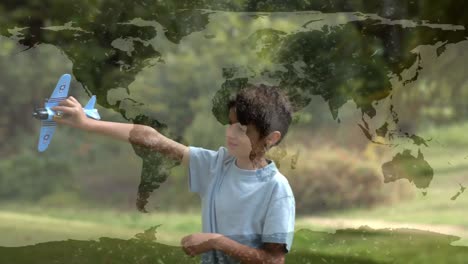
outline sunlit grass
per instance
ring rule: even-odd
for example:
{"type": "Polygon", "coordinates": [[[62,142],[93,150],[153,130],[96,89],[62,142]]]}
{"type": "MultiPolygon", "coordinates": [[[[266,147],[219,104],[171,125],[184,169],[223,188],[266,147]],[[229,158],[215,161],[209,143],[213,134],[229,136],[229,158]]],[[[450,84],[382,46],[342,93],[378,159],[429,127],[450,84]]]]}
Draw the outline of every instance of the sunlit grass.
{"type": "Polygon", "coordinates": [[[16,206],[10,205],[2,205],[0,212],[0,230],[3,234],[0,239],[0,245],[21,245],[55,240],[78,239],[96,239],[100,237],[109,237],[127,239],[151,227],[160,225],[157,229],[157,241],[170,245],[179,245],[180,238],[191,233],[201,232],[201,221],[200,214],[194,213],[178,213],[156,212],[145,214],[138,212],[122,212],[110,209],[106,210],[61,208],[47,208],[36,206],[16,206]]]}
{"type": "Polygon", "coordinates": [[[370,208],[360,208],[337,211],[320,214],[320,216],[358,219],[376,219],[381,220],[411,223],[432,224],[457,225],[468,228],[468,209],[468,191],[461,192],[461,186],[459,184],[466,186],[468,182],[468,172],[459,169],[459,172],[448,174],[435,175],[430,187],[426,190],[419,190],[413,186],[416,193],[414,199],[398,201],[391,204],[383,204],[370,208]],[[462,193],[455,197],[460,192],[462,193]]]}

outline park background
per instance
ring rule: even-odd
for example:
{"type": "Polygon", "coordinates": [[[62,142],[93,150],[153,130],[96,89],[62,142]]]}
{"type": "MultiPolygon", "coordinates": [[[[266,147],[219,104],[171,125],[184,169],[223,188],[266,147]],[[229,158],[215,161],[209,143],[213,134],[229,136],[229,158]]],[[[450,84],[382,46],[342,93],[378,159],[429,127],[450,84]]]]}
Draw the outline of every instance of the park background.
{"type": "Polygon", "coordinates": [[[66,5],[59,1],[48,1],[47,5],[34,2],[1,4],[0,63],[0,263],[19,263],[55,259],[62,263],[149,262],[187,261],[178,245],[181,237],[201,231],[200,204],[198,196],[188,191],[187,171],[143,153],[129,144],[59,126],[48,150],[43,153],[36,152],[40,126],[31,116],[34,106],[41,106],[63,73],[73,74],[70,93],[84,105],[92,94],[98,94],[98,109],[103,120],[151,124],[165,134],[185,144],[215,149],[224,144],[224,126],[219,105],[226,94],[245,82],[279,84],[294,95],[296,110],[293,123],[283,143],[269,153],[289,180],[296,198],[296,236],[287,263],[330,262],[347,263],[464,263],[468,241],[468,196],[464,191],[468,183],[468,109],[466,101],[468,97],[466,16],[460,12],[467,6],[451,1],[435,4],[425,1],[402,2],[390,1],[378,5],[355,1],[290,6],[270,2],[225,4],[204,2],[188,4],[102,1],[66,5]],[[401,179],[385,180],[382,167],[399,155],[405,159],[395,167],[401,179]],[[149,177],[141,162],[146,159],[160,161],[149,177]],[[143,191],[148,195],[144,213],[135,206],[143,191]],[[384,122],[392,133],[381,133],[384,122]],[[372,32],[363,30],[364,26],[375,27],[372,32]],[[86,246],[74,245],[79,240],[86,246]],[[415,159],[419,168],[413,169],[415,159]]]}

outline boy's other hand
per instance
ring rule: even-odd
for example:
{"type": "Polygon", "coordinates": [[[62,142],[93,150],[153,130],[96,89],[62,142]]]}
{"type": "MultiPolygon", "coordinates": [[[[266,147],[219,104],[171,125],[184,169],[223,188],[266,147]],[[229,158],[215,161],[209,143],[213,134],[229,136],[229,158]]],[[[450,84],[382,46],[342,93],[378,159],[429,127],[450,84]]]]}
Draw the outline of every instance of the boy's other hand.
{"type": "Polygon", "coordinates": [[[213,249],[213,244],[216,238],[223,236],[221,234],[213,233],[197,233],[191,235],[185,236],[181,241],[182,248],[186,254],[191,256],[195,256],[213,249]]]}
{"type": "Polygon", "coordinates": [[[53,119],[56,123],[68,125],[77,128],[84,129],[87,119],[86,114],[85,114],[81,105],[74,97],[71,96],[66,99],[60,102],[58,106],[53,107],[52,110],[59,111],[63,114],[59,115],[54,115],[53,119]]]}

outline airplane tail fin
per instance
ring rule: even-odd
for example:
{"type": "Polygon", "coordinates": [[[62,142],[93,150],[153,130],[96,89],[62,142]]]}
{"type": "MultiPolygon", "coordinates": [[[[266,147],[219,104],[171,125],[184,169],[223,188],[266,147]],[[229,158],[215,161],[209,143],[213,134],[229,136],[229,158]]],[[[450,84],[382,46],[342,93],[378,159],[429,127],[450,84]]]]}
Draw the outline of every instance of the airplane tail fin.
{"type": "Polygon", "coordinates": [[[96,97],[97,96],[93,95],[84,108],[85,109],[90,110],[94,109],[94,108],[96,101],[96,97]]]}
{"type": "Polygon", "coordinates": [[[96,101],[96,97],[97,96],[93,95],[84,108],[86,115],[94,119],[98,120],[102,119],[101,118],[97,110],[95,109],[94,108],[96,101]]]}

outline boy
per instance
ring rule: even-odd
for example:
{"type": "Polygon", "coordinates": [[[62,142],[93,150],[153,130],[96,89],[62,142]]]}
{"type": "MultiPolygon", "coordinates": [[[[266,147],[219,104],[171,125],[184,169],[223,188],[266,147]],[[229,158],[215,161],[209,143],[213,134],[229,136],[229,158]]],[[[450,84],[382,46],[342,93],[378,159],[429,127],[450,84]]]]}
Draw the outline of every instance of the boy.
{"type": "Polygon", "coordinates": [[[266,151],[279,143],[286,134],[291,121],[291,106],[286,97],[278,88],[263,85],[257,86],[251,85],[240,90],[236,97],[228,103],[229,115],[229,125],[226,130],[226,147],[220,147],[218,152],[195,147],[188,147],[165,137],[149,126],[99,121],[87,118],[77,100],[71,96],[53,109],[64,112],[65,116],[53,118],[58,123],[105,135],[146,147],[159,152],[188,166],[190,191],[199,193],[202,201],[202,216],[203,232],[184,237],[181,241],[182,247],[186,254],[193,256],[203,253],[201,263],[284,263],[285,254],[290,250],[293,238],[295,215],[295,203],[292,191],[287,180],[277,169],[274,162],[265,158],[266,151]]]}

